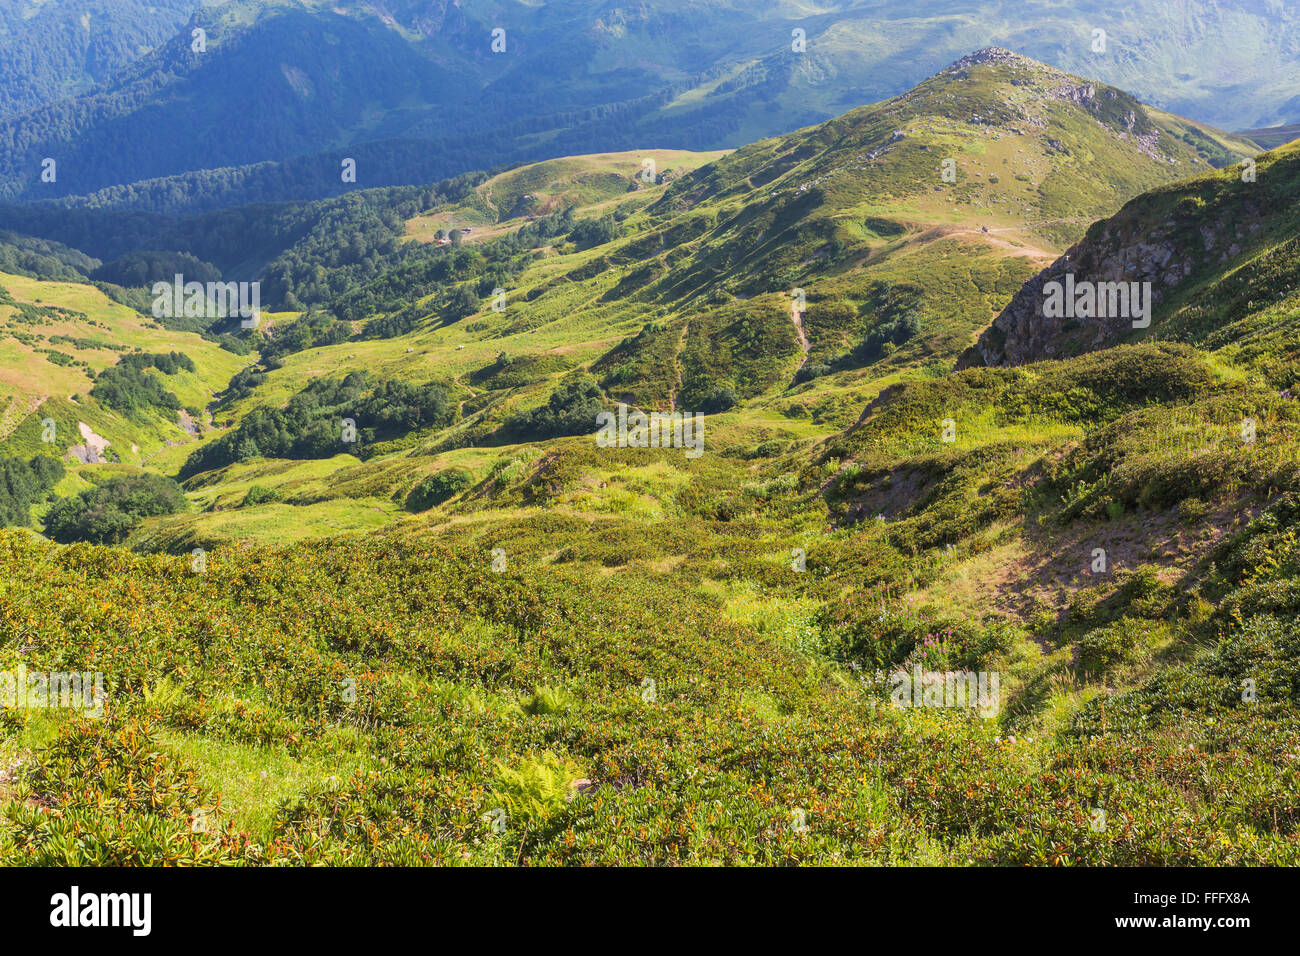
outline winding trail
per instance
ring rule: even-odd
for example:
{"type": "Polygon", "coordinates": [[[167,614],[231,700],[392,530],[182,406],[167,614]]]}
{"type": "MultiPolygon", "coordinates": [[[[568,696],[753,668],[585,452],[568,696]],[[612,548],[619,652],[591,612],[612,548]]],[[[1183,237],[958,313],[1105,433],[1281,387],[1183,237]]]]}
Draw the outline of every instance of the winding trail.
{"type": "Polygon", "coordinates": [[[478,397],[478,393],[471,387],[467,384],[461,381],[460,375],[453,376],[453,382],[465,388],[470,393],[470,399],[462,400],[458,403],[458,413],[464,418],[464,407],[467,402],[478,397]]]}
{"type": "Polygon", "coordinates": [[[802,353],[796,372],[806,364],[810,350],[810,344],[803,325],[803,312],[799,310],[797,301],[791,301],[791,317],[795,325],[802,353]]]}
{"type": "Polygon", "coordinates": [[[676,383],[670,392],[669,400],[670,412],[675,412],[677,408],[677,400],[683,385],[683,372],[680,359],[684,348],[690,325],[689,320],[683,326],[674,357],[674,363],[676,370],[676,383]]]}

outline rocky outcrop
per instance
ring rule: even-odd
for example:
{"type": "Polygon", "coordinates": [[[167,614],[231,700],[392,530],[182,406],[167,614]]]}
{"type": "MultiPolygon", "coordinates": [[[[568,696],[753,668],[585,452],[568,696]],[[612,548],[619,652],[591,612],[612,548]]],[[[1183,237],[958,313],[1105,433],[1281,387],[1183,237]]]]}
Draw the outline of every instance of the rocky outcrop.
{"type": "Polygon", "coordinates": [[[1049,282],[1093,283],[1150,283],[1153,316],[1151,328],[1159,324],[1161,304],[1190,277],[1239,257],[1263,225],[1264,216],[1258,202],[1247,199],[1220,210],[1205,206],[1188,186],[1189,195],[1170,209],[1167,196],[1140,197],[1111,219],[1095,225],[1083,239],[1023,287],[972,347],[959,358],[958,369],[976,366],[1012,366],[1047,359],[1058,359],[1111,346],[1135,334],[1132,314],[1082,316],[1061,314],[1047,307],[1049,282]]]}
{"type": "Polygon", "coordinates": [[[96,433],[90,426],[83,422],[79,422],[78,426],[84,442],[73,446],[67,451],[69,456],[82,464],[98,464],[107,462],[106,450],[111,443],[102,436],[96,433]]]}

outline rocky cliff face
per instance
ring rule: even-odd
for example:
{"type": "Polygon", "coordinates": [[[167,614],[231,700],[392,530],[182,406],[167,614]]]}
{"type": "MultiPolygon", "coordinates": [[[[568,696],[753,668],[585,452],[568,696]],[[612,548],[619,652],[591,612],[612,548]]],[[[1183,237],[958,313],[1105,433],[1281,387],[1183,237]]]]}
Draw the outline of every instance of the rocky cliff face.
{"type": "Polygon", "coordinates": [[[1066,283],[1069,274],[1075,283],[1151,283],[1152,320],[1150,329],[1155,329],[1179,291],[1229,268],[1240,258],[1258,250],[1259,243],[1279,230],[1265,190],[1256,190],[1256,183],[1240,182],[1241,166],[1227,171],[1137,198],[1112,218],[1098,223],[1059,259],[1025,285],[958,362],[958,369],[976,366],[1012,366],[1045,359],[1057,359],[1103,348],[1149,332],[1135,330],[1131,315],[1067,316],[1047,307],[1049,282],[1066,283]]]}

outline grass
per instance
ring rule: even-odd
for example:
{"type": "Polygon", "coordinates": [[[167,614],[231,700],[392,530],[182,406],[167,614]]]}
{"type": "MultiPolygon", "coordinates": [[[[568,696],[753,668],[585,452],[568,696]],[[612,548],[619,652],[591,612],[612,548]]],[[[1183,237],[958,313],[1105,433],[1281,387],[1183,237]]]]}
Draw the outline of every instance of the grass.
{"type": "MultiPolygon", "coordinates": [[[[0,861],[20,863],[441,864],[572,865],[605,864],[1296,864],[1295,630],[1300,611],[1296,408],[1255,370],[1291,368],[1285,341],[1133,343],[1056,362],[949,373],[958,354],[1048,256],[1127,195],[1173,176],[1168,164],[1134,153],[1109,122],[979,68],[824,126],[708,158],[693,175],[634,194],[615,190],[626,156],[537,164],[491,179],[464,208],[428,210],[408,227],[417,239],[455,216],[509,229],[524,194],[626,211],[622,236],[594,249],[547,246],[520,275],[504,312],[291,354],[247,398],[214,408],[217,435],[256,407],[281,405],[312,377],[364,366],[376,377],[450,381],[464,412],[454,427],[385,446],[368,459],[247,460],[187,480],[190,513],[144,522],[124,549],[51,546],[22,531],[0,532],[0,669],[95,667],[111,691],[105,720],[0,708],[2,752],[19,763],[1,796],[0,861]],[[648,407],[690,408],[718,385],[735,389],[741,403],[705,419],[706,454],[694,460],[673,449],[599,448],[589,435],[497,446],[485,437],[510,414],[543,402],[561,381],[589,372],[648,407]],[[892,706],[888,676],[912,669],[998,673],[1001,707],[988,719],[961,708],[892,706]],[[418,515],[404,511],[405,494],[424,476],[455,466],[471,473],[468,488],[418,515]],[[805,289],[810,355],[835,367],[795,384],[800,349],[789,303],[794,287],[805,289]],[[870,333],[915,312],[918,333],[872,357],[853,351],[870,333]],[[951,149],[963,164],[953,189],[932,181],[936,156],[951,149]],[[1249,414],[1259,425],[1255,443],[1233,442],[1229,427],[1249,414]],[[1047,137],[1068,149],[1048,176],[1047,137]],[[1047,126],[1023,131],[1013,118],[1029,110],[1047,126]],[[1111,554],[1107,571],[1088,569],[1097,546],[1111,554]],[[1100,834],[1089,825],[1099,805],[1112,823],[1100,834]],[[491,373],[500,351],[521,361],[491,373]],[[276,500],[244,504],[255,486],[276,500]],[[980,113],[988,124],[943,119],[980,113]]],[[[1185,172],[1204,164],[1164,116],[1143,114],[1185,172]]],[[[220,357],[184,387],[214,397],[243,360],[220,357]]],[[[175,469],[188,446],[151,458],[149,468],[175,469]]],[[[75,468],[60,493],[109,471],[75,468]]],[[[1061,80],[1017,64],[1016,79],[1061,80]]],[[[136,431],[155,448],[165,426],[136,431]]]]}
{"type": "Polygon", "coordinates": [[[210,826],[228,825],[260,842],[269,842],[274,836],[274,826],[280,806],[306,789],[334,784],[356,772],[363,765],[356,752],[359,736],[345,729],[337,733],[332,741],[322,741],[321,755],[305,758],[294,754],[285,746],[257,746],[194,734],[164,733],[158,741],[173,750],[181,759],[195,767],[200,775],[221,797],[220,808],[214,808],[210,826]]]}
{"type": "Polygon", "coordinates": [[[15,307],[0,305],[0,400],[4,400],[6,428],[0,434],[7,447],[28,454],[43,450],[41,419],[52,416],[59,425],[57,443],[61,449],[82,441],[76,425],[81,420],[110,441],[110,446],[121,460],[141,465],[166,448],[168,442],[182,444],[193,440],[178,424],[155,415],[133,420],[88,398],[95,373],[116,362],[122,351],[183,352],[195,360],[196,371],[166,376],[166,384],[184,406],[203,408],[246,361],[193,334],[166,330],[151,319],[113,301],[93,287],[69,283],[41,281],[20,276],[0,275],[0,285],[15,302],[62,310],[57,317],[43,316],[37,326],[19,322],[15,307]],[[61,344],[56,348],[87,366],[62,366],[45,361],[33,350],[56,335],[82,341],[109,342],[118,348],[83,348],[61,344]],[[36,337],[31,345],[13,336],[36,337]]]}

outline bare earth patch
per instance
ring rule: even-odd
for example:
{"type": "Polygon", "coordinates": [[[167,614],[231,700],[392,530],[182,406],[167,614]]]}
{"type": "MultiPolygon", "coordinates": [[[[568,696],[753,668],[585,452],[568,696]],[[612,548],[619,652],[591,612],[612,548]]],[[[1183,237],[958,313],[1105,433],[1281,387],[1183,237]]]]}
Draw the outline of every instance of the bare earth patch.
{"type": "Polygon", "coordinates": [[[1165,583],[1175,583],[1201,562],[1224,537],[1238,530],[1262,512],[1263,504],[1238,502],[1221,505],[1215,512],[1190,524],[1174,512],[1142,512],[1111,521],[1077,521],[1066,527],[1038,526],[1022,527],[1020,535],[983,553],[952,565],[941,581],[917,592],[918,600],[974,612],[995,612],[1024,620],[1045,609],[1061,613],[1079,590],[1112,581],[1116,573],[1147,564],[1160,566],[1165,583]],[[1105,550],[1106,573],[1093,573],[1094,549],[1105,550]]]}

